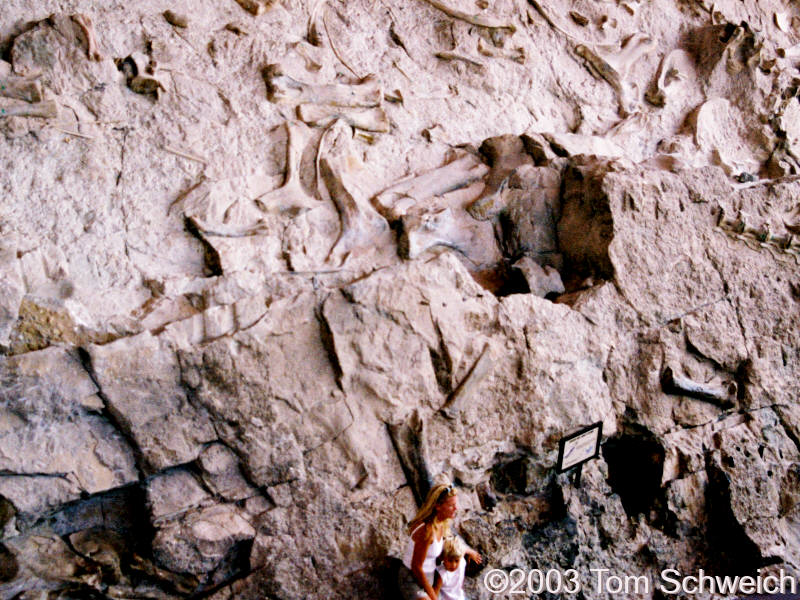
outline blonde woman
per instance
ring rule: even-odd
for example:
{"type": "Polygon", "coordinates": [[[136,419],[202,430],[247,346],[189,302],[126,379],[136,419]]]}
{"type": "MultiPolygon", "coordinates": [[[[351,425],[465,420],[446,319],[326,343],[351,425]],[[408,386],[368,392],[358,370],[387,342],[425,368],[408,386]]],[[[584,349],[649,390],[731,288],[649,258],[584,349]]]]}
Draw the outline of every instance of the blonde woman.
{"type": "MultiPolygon", "coordinates": [[[[401,571],[400,584],[402,596],[407,599],[426,598],[437,600],[437,594],[433,588],[434,574],[436,567],[436,560],[442,551],[445,537],[451,535],[450,525],[458,509],[457,493],[451,484],[438,484],[430,490],[423,505],[408,525],[409,539],[403,562],[406,568],[401,571]]],[[[479,554],[469,547],[465,547],[465,556],[479,564],[482,560],[479,554]]]]}

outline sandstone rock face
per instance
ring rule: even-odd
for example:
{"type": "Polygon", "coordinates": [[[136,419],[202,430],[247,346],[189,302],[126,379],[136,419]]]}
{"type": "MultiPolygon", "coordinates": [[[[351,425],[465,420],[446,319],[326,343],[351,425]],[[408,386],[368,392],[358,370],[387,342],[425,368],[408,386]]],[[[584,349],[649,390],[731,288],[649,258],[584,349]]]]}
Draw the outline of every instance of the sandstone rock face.
{"type": "MultiPolygon", "coordinates": [[[[567,0],[227,1],[179,5],[5,0],[0,18],[0,549],[0,598],[393,598],[396,564],[406,545],[405,524],[434,480],[452,480],[460,492],[456,529],[493,569],[576,569],[585,598],[606,598],[590,569],[647,576],[655,583],[663,569],[739,576],[783,572],[800,578],[800,214],[797,8],[783,2],[572,2],[567,0]],[[604,425],[601,456],[583,466],[581,483],[555,469],[560,437],[596,421],[604,425]]],[[[469,598],[494,599],[480,576],[466,578],[469,598]]],[[[639,597],[661,598],[655,585],[639,597]]]]}

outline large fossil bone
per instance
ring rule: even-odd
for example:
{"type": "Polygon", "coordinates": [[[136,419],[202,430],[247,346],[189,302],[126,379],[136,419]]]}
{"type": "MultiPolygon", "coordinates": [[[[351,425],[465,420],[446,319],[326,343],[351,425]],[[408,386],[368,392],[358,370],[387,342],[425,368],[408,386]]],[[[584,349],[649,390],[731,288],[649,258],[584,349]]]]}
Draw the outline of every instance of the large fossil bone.
{"type": "Polygon", "coordinates": [[[658,45],[652,40],[643,34],[634,34],[626,40],[618,51],[613,51],[603,48],[580,44],[575,47],[576,54],[583,58],[589,71],[596,77],[603,79],[609,83],[618,95],[620,116],[626,116],[631,110],[634,99],[632,98],[633,90],[631,85],[625,81],[631,66],[645,54],[655,49],[658,45]]]}
{"type": "Polygon", "coordinates": [[[668,366],[662,374],[661,381],[662,387],[665,393],[686,396],[716,404],[723,407],[727,407],[733,405],[732,398],[736,396],[737,387],[735,382],[729,382],[723,386],[718,386],[705,383],[698,383],[688,378],[676,374],[672,367],[668,366]]]}
{"type": "Polygon", "coordinates": [[[486,344],[475,362],[464,379],[457,388],[451,395],[441,409],[444,415],[452,419],[456,417],[475,394],[483,380],[487,377],[491,371],[493,364],[488,344],[486,344]]]}
{"type": "Polygon", "coordinates": [[[472,154],[466,154],[445,165],[418,175],[407,177],[397,182],[377,195],[373,200],[374,204],[380,213],[389,220],[394,221],[402,217],[409,209],[422,201],[434,197],[441,196],[452,191],[467,187],[484,177],[490,169],[472,154]]]}
{"type": "Polygon", "coordinates": [[[47,101],[30,104],[0,107],[0,117],[9,117],[14,116],[44,118],[47,119],[57,118],[59,115],[58,103],[54,100],[47,101]]]}
{"type": "Polygon", "coordinates": [[[391,440],[399,459],[405,475],[417,502],[421,506],[433,484],[433,478],[429,467],[428,446],[425,431],[424,422],[416,410],[411,417],[396,425],[387,425],[391,440]]]}
{"type": "Polygon", "coordinates": [[[496,244],[493,225],[490,221],[477,221],[465,211],[460,209],[446,208],[438,211],[409,213],[401,218],[402,230],[399,240],[399,253],[403,258],[415,259],[428,250],[438,246],[448,247],[457,250],[476,266],[496,264],[502,257],[496,244]]]}
{"type": "Polygon", "coordinates": [[[285,168],[285,173],[283,185],[256,198],[255,203],[261,211],[268,213],[296,213],[317,207],[320,203],[304,191],[300,179],[300,165],[304,148],[308,138],[308,131],[306,127],[296,123],[287,122],[285,124],[287,134],[285,168]]]}
{"type": "Polygon", "coordinates": [[[382,100],[382,89],[380,83],[374,75],[369,75],[363,78],[356,84],[351,85],[339,83],[319,85],[306,83],[295,79],[285,74],[279,64],[271,64],[264,68],[263,74],[267,89],[268,100],[277,103],[308,103],[350,107],[371,107],[378,106],[382,100]]]}
{"type": "Polygon", "coordinates": [[[341,232],[327,257],[327,262],[339,266],[356,250],[368,247],[379,237],[389,231],[388,223],[384,219],[369,203],[354,184],[351,168],[357,161],[351,150],[352,130],[343,120],[337,120],[326,130],[321,139],[317,162],[318,174],[318,185],[324,185],[340,216],[341,232]]]}
{"type": "Polygon", "coordinates": [[[3,96],[23,100],[29,102],[40,102],[42,99],[42,89],[40,84],[36,78],[20,77],[10,75],[7,77],[0,76],[0,95],[3,96]]]}
{"type": "Polygon", "coordinates": [[[356,129],[380,133],[387,133],[390,129],[390,124],[384,109],[378,106],[369,108],[347,107],[332,105],[308,104],[302,104],[297,107],[297,116],[303,122],[316,127],[325,127],[340,118],[356,129]]]}

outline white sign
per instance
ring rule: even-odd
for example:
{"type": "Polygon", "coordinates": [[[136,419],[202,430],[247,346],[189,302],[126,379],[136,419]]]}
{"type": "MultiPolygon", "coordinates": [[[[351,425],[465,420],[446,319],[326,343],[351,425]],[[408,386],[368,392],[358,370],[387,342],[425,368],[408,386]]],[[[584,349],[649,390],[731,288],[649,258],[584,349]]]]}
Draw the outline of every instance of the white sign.
{"type": "Polygon", "coordinates": [[[561,439],[560,445],[558,466],[558,471],[562,472],[570,468],[597,456],[599,452],[600,440],[602,433],[602,421],[561,439]]]}

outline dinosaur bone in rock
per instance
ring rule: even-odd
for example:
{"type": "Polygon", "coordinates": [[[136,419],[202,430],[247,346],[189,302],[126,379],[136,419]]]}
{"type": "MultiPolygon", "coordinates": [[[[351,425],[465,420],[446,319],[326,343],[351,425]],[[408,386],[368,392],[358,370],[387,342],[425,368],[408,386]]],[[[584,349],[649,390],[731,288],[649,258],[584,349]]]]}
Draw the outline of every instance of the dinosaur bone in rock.
{"type": "Polygon", "coordinates": [[[737,387],[735,382],[729,382],[719,386],[708,383],[698,383],[688,378],[676,374],[672,367],[668,366],[664,371],[661,378],[662,387],[665,393],[686,396],[716,404],[722,407],[728,407],[733,404],[732,399],[736,394],[737,387]]]}
{"type": "Polygon", "coordinates": [[[316,127],[324,127],[339,119],[343,120],[353,127],[361,130],[382,133],[390,132],[390,124],[385,111],[380,107],[363,108],[357,107],[345,107],[333,105],[307,104],[302,104],[297,107],[297,116],[303,122],[316,127]]]}
{"type": "Polygon", "coordinates": [[[102,61],[104,57],[103,56],[99,49],[93,24],[91,20],[88,16],[81,14],[75,14],[70,17],[79,27],[86,40],[87,48],[87,57],[91,60],[98,61],[102,61]]]}
{"type": "Polygon", "coordinates": [[[445,165],[424,173],[407,177],[395,183],[374,197],[373,203],[382,215],[391,221],[397,220],[407,213],[410,208],[425,200],[467,187],[484,177],[490,169],[472,154],[465,154],[445,165]]]}
{"type": "Polygon", "coordinates": [[[340,267],[352,252],[366,248],[375,243],[378,238],[389,232],[388,223],[369,203],[354,183],[353,167],[359,162],[351,150],[352,130],[343,120],[337,120],[326,130],[321,139],[317,161],[318,175],[318,185],[324,185],[340,216],[341,232],[326,261],[340,267]]]}
{"type": "Polygon", "coordinates": [[[695,76],[693,60],[687,52],[680,49],[672,51],[664,57],[661,63],[656,81],[654,85],[645,95],[647,101],[656,106],[662,107],[665,106],[669,89],[675,81],[684,80],[695,76]]]}
{"type": "Polygon", "coordinates": [[[317,207],[321,204],[306,192],[301,184],[300,177],[300,165],[305,144],[308,140],[309,131],[306,127],[298,123],[285,122],[287,136],[284,184],[280,187],[256,198],[255,203],[261,211],[268,213],[296,213],[317,207]]]}
{"type": "Polygon", "coordinates": [[[380,83],[374,75],[368,75],[355,84],[310,84],[295,79],[285,74],[279,64],[272,64],[264,68],[263,74],[267,89],[268,99],[275,103],[308,103],[350,107],[372,107],[377,106],[381,103],[383,95],[380,83]]]}
{"type": "Polygon", "coordinates": [[[462,209],[446,208],[432,212],[417,212],[407,214],[401,218],[402,230],[399,241],[399,253],[403,258],[412,259],[417,258],[429,249],[439,246],[448,247],[456,250],[466,257],[474,266],[485,266],[497,264],[503,258],[496,243],[493,225],[490,221],[477,221],[462,209]]]}
{"type": "Polygon", "coordinates": [[[470,400],[478,390],[482,381],[490,374],[493,364],[488,343],[484,347],[481,353],[466,376],[451,395],[443,406],[441,410],[446,417],[453,419],[462,411],[470,400]]]}
{"type": "Polygon", "coordinates": [[[625,117],[631,110],[636,98],[632,98],[634,87],[626,81],[630,67],[645,54],[650,52],[656,48],[657,44],[644,34],[638,33],[630,36],[622,45],[618,51],[607,47],[591,47],[585,44],[580,44],[575,47],[576,54],[585,60],[587,68],[595,77],[604,79],[610,84],[617,94],[618,98],[620,115],[625,117]]]}
{"type": "Polygon", "coordinates": [[[492,29],[506,29],[513,32],[517,29],[513,24],[500,21],[490,16],[486,16],[479,14],[472,14],[451,6],[439,0],[423,0],[437,9],[454,18],[475,25],[492,29]]]}
{"type": "Polygon", "coordinates": [[[57,118],[59,114],[58,103],[54,100],[47,101],[30,104],[0,107],[0,117],[9,117],[14,116],[44,118],[47,119],[57,118]]]}
{"type": "Polygon", "coordinates": [[[42,88],[37,78],[21,77],[10,75],[7,77],[0,76],[0,96],[18,99],[30,102],[40,102],[42,99],[42,88]]]}
{"type": "Polygon", "coordinates": [[[496,58],[504,58],[524,65],[526,54],[523,47],[518,47],[512,50],[508,50],[501,48],[497,48],[492,45],[488,44],[481,38],[479,38],[477,48],[479,53],[485,56],[496,58]]]}

